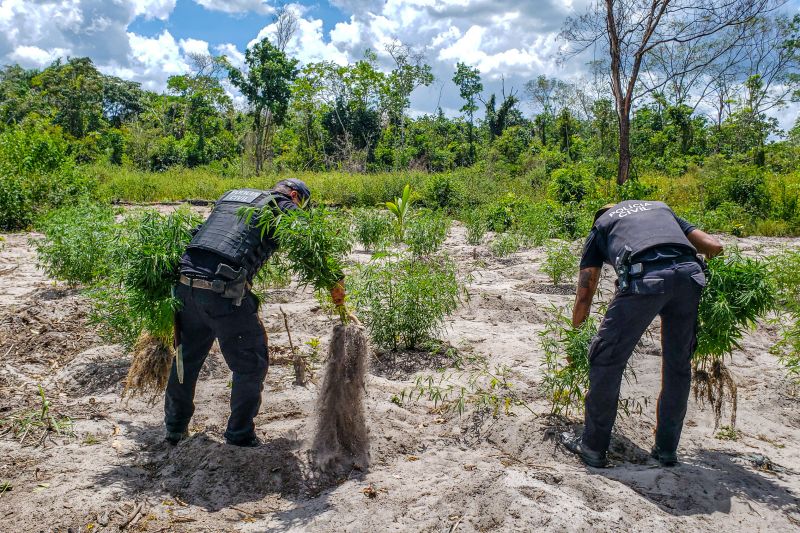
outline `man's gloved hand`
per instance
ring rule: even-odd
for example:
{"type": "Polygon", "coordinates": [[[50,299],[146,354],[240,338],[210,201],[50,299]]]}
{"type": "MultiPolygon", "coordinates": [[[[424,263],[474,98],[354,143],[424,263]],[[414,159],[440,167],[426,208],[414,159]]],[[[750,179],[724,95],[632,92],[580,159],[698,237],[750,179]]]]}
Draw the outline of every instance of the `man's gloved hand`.
{"type": "Polygon", "coordinates": [[[330,293],[333,302],[335,306],[339,307],[344,306],[345,302],[345,296],[344,279],[341,279],[331,288],[330,293]]]}

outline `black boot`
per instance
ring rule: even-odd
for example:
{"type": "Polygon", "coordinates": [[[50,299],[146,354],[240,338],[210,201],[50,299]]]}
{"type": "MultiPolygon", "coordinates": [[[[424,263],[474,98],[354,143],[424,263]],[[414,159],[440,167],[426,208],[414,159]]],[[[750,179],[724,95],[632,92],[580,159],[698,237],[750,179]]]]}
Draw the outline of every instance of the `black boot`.
{"type": "Polygon", "coordinates": [[[262,444],[261,440],[256,436],[251,437],[251,438],[240,441],[232,441],[226,439],[226,443],[230,445],[241,447],[245,447],[254,448],[261,446],[262,444]]]}
{"type": "Polygon", "coordinates": [[[174,446],[178,444],[182,440],[188,437],[189,435],[188,431],[180,432],[173,432],[167,431],[165,435],[165,441],[174,446]]]}
{"type": "Polygon", "coordinates": [[[606,451],[600,452],[589,449],[583,445],[581,437],[570,433],[562,433],[560,441],[568,451],[579,456],[586,465],[597,468],[605,468],[607,465],[606,451]]]}
{"type": "Polygon", "coordinates": [[[658,460],[662,467],[672,467],[678,465],[678,460],[676,451],[666,451],[662,450],[655,444],[651,451],[651,457],[658,460]]]}

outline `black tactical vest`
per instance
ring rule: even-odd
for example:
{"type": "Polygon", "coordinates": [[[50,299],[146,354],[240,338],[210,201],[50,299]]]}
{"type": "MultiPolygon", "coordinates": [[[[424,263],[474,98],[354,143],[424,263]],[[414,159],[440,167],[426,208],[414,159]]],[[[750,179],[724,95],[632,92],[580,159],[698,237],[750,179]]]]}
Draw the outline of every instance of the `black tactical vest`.
{"type": "Polygon", "coordinates": [[[223,258],[225,262],[236,269],[243,267],[247,270],[248,279],[252,279],[261,267],[277,249],[277,244],[268,233],[261,237],[261,228],[257,227],[254,219],[248,224],[239,214],[239,210],[244,207],[262,208],[272,203],[278,210],[294,207],[290,199],[279,193],[253,189],[238,189],[227,192],[217,201],[211,214],[195,235],[186,250],[203,250],[212,252],[223,258]]]}
{"type": "Polygon", "coordinates": [[[638,254],[661,245],[678,245],[688,247],[687,253],[696,253],[696,251],[680,227],[673,212],[665,203],[656,201],[627,200],[617,204],[598,218],[594,225],[605,240],[609,261],[613,265],[617,257],[621,257],[626,245],[632,249],[631,258],[634,263],[638,254]]]}

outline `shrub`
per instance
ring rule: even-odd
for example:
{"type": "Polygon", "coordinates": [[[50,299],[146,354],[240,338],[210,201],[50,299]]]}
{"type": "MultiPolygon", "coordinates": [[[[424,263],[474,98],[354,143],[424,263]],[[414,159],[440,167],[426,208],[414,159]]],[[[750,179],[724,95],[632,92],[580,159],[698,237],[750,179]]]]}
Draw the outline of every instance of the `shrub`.
{"type": "Polygon", "coordinates": [[[354,214],[354,218],[355,236],[357,241],[363,244],[364,248],[369,251],[379,249],[387,244],[392,234],[392,222],[386,212],[374,209],[357,209],[354,214]]]}
{"type": "Polygon", "coordinates": [[[426,256],[438,251],[446,239],[450,227],[451,221],[440,212],[428,211],[424,211],[415,215],[408,226],[405,237],[405,241],[414,255],[418,257],[426,256]]]}
{"type": "Polygon", "coordinates": [[[523,198],[518,197],[513,193],[509,192],[487,206],[484,210],[484,215],[488,228],[498,233],[506,231],[514,227],[520,215],[530,206],[530,202],[523,198]]]}
{"type": "Polygon", "coordinates": [[[91,197],[94,192],[93,184],[77,171],[73,162],[69,157],[66,142],[56,133],[45,133],[29,128],[20,127],[4,132],[0,136],[0,230],[15,230],[29,227],[41,212],[79,199],[91,197]]]}
{"type": "Polygon", "coordinates": [[[588,181],[583,171],[576,164],[572,166],[555,170],[552,174],[549,189],[550,196],[562,204],[573,203],[580,203],[590,192],[588,181]]]}
{"type": "Polygon", "coordinates": [[[460,184],[455,180],[451,174],[433,174],[427,182],[424,196],[426,204],[434,208],[449,208],[458,206],[461,201],[461,195],[460,184]]]}
{"type": "Polygon", "coordinates": [[[634,177],[632,177],[626,181],[623,185],[617,187],[617,201],[632,200],[639,200],[652,199],[658,190],[658,186],[644,184],[634,177]]]}
{"type": "Polygon", "coordinates": [[[462,289],[458,279],[455,265],[449,258],[439,257],[422,260],[410,258],[383,257],[361,267],[356,275],[348,278],[349,292],[374,342],[381,347],[394,350],[401,348],[415,348],[422,342],[438,334],[444,326],[444,317],[456,310],[459,303],[462,289]]]}
{"type": "Polygon", "coordinates": [[[706,194],[705,205],[706,209],[716,209],[725,202],[732,202],[742,207],[751,215],[763,218],[769,215],[771,204],[771,198],[767,187],[765,174],[763,169],[750,165],[740,165],[732,163],[708,169],[704,176],[704,186],[706,194]]]}
{"type": "Polygon", "coordinates": [[[39,223],[39,228],[45,237],[32,241],[37,253],[37,264],[52,278],[65,281],[72,285],[88,284],[108,275],[110,270],[109,255],[115,230],[114,212],[110,207],[95,205],[78,205],[58,209],[47,214],[39,223]]]}
{"type": "Polygon", "coordinates": [[[554,240],[549,242],[546,246],[546,256],[542,266],[542,270],[549,278],[554,286],[562,282],[577,270],[578,259],[571,249],[569,244],[563,241],[558,241],[554,240]]]}

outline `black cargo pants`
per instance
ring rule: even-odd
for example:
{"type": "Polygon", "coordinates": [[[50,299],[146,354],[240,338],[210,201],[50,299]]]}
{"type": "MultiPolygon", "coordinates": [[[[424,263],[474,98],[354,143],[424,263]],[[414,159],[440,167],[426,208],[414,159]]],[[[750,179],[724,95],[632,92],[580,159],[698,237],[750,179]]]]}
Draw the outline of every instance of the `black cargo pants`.
{"type": "Polygon", "coordinates": [[[624,293],[618,293],[610,304],[599,330],[590,347],[590,385],[585,404],[585,426],[583,436],[584,445],[594,451],[607,451],[616,416],[623,372],[630,356],[639,340],[656,315],[660,315],[662,323],[662,384],[657,406],[656,444],[662,451],[675,451],[678,445],[686,412],[691,380],[691,359],[696,346],[697,313],[702,288],[705,284],[705,277],[699,263],[661,263],[650,270],[646,266],[642,276],[631,281],[630,289],[624,293]]]}
{"type": "Polygon", "coordinates": [[[233,373],[230,407],[231,411],[225,435],[226,440],[237,442],[245,441],[255,436],[254,419],[260,408],[262,389],[268,366],[268,347],[264,328],[258,316],[258,302],[254,295],[247,293],[240,306],[234,306],[233,301],[209,290],[194,288],[179,284],[176,290],[176,295],[183,305],[178,315],[178,323],[181,330],[184,370],[184,384],[179,384],[175,362],[170,375],[165,396],[165,424],[168,432],[186,432],[194,410],[193,400],[199,373],[213,343],[217,339],[226,362],[233,373]]]}

